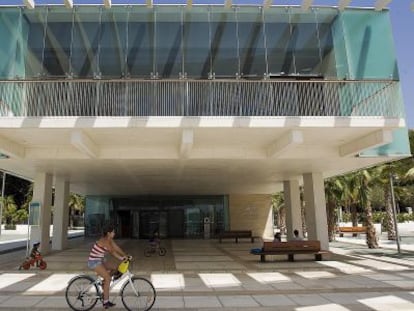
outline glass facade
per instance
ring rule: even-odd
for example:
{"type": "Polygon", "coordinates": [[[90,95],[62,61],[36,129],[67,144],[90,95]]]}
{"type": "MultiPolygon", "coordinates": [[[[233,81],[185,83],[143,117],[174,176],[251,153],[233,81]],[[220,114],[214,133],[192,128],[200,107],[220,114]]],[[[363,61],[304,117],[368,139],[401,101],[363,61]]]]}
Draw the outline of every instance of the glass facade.
{"type": "Polygon", "coordinates": [[[182,6],[158,6],[151,9],[141,6],[117,6],[110,9],[92,6],[79,6],[72,9],[56,6],[44,6],[31,10],[24,8],[0,8],[1,37],[0,52],[3,56],[0,61],[0,79],[92,78],[96,79],[131,78],[191,79],[232,78],[260,79],[279,76],[292,77],[320,77],[332,79],[398,79],[391,32],[387,12],[377,12],[370,10],[348,10],[341,12],[334,8],[314,8],[304,13],[300,7],[274,7],[264,10],[260,7],[236,7],[229,9],[218,6],[196,6],[190,10],[182,6]],[[10,61],[9,55],[13,55],[14,61],[10,61]]]}
{"type": "Polygon", "coordinates": [[[162,238],[202,238],[205,233],[205,226],[206,220],[208,220],[209,236],[214,236],[228,227],[228,199],[224,196],[162,196],[116,197],[88,196],[86,200],[85,221],[85,232],[87,236],[94,236],[99,235],[104,223],[111,221],[116,224],[117,231],[117,236],[123,238],[150,238],[154,230],[158,230],[162,238]]]}

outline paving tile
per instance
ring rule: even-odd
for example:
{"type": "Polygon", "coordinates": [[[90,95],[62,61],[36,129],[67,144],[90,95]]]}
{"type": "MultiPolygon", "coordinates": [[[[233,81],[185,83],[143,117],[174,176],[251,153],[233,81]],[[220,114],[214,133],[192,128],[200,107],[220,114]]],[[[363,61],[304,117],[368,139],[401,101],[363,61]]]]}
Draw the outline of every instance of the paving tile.
{"type": "Polygon", "coordinates": [[[290,294],[286,296],[288,297],[299,305],[319,305],[330,304],[329,300],[326,299],[318,294],[290,294]]]}
{"type": "Polygon", "coordinates": [[[185,308],[210,308],[215,307],[213,308],[218,308],[223,307],[217,297],[213,296],[184,296],[184,304],[185,308]]]}
{"type": "Polygon", "coordinates": [[[46,298],[42,296],[11,296],[10,298],[1,302],[0,307],[3,308],[10,308],[19,307],[30,308],[34,306],[44,299],[46,298]]]}
{"type": "Polygon", "coordinates": [[[219,296],[218,298],[224,307],[241,307],[245,308],[246,307],[258,307],[259,305],[252,297],[245,295],[236,295],[232,296],[230,295],[228,296],[219,296]]]}
{"type": "Polygon", "coordinates": [[[297,303],[291,299],[286,295],[252,295],[252,296],[256,302],[257,301],[261,306],[269,307],[284,306],[297,306],[297,303]]]}
{"type": "Polygon", "coordinates": [[[183,309],[184,307],[184,301],[183,297],[174,297],[162,296],[158,296],[154,305],[153,308],[165,309],[178,308],[183,309]]]}

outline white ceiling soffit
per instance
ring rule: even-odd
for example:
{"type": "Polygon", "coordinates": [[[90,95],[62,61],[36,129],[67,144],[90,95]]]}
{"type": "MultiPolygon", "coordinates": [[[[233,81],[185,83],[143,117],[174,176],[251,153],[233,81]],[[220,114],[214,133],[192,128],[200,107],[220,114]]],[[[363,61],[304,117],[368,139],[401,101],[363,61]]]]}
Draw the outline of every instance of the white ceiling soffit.
{"type": "Polygon", "coordinates": [[[380,11],[384,9],[392,0],[376,0],[375,5],[375,9],[376,11],[380,11]]]}
{"type": "Polygon", "coordinates": [[[350,142],[344,144],[339,147],[339,152],[341,157],[352,156],[356,155],[360,153],[365,150],[370,149],[391,143],[393,140],[392,130],[380,130],[375,132],[374,132],[362,137],[356,139],[350,142]]]}

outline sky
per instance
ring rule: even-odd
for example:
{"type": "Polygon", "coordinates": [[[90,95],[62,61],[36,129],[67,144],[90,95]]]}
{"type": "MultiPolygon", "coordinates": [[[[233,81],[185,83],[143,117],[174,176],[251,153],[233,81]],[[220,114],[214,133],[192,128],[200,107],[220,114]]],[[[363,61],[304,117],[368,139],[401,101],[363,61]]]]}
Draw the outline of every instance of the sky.
{"type": "MultiPolygon", "coordinates": [[[[401,84],[405,106],[407,127],[414,130],[414,33],[414,11],[411,10],[411,5],[414,5],[414,0],[391,0],[387,7],[389,8],[396,52],[401,84]]],[[[352,0],[349,6],[368,7],[373,7],[377,0],[352,0]]],[[[273,0],[273,4],[278,5],[297,5],[301,4],[302,0],[273,0]]],[[[339,0],[314,0],[313,5],[331,5],[336,6],[339,0]]],[[[113,5],[129,3],[143,4],[146,0],[112,0],[113,5]]],[[[104,0],[73,0],[73,4],[102,4],[104,0]]],[[[193,0],[193,4],[221,4],[225,0],[193,0]]],[[[156,4],[186,3],[186,0],[152,0],[156,4]]],[[[233,4],[256,4],[263,3],[263,1],[253,0],[233,0],[233,4]]],[[[64,0],[34,0],[39,4],[62,4],[64,0]]],[[[24,0],[0,0],[0,4],[6,4],[21,5],[24,0]]]]}

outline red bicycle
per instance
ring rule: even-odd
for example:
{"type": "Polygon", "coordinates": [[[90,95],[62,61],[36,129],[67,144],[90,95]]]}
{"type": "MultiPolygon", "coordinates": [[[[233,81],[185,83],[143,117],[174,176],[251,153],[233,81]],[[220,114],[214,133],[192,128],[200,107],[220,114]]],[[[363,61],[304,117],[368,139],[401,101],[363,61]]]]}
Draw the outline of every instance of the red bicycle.
{"type": "Polygon", "coordinates": [[[31,266],[35,266],[42,270],[46,269],[47,265],[46,261],[44,261],[42,255],[39,253],[34,256],[36,257],[27,257],[25,261],[19,266],[19,270],[23,269],[26,270],[30,269],[31,266]]]}

